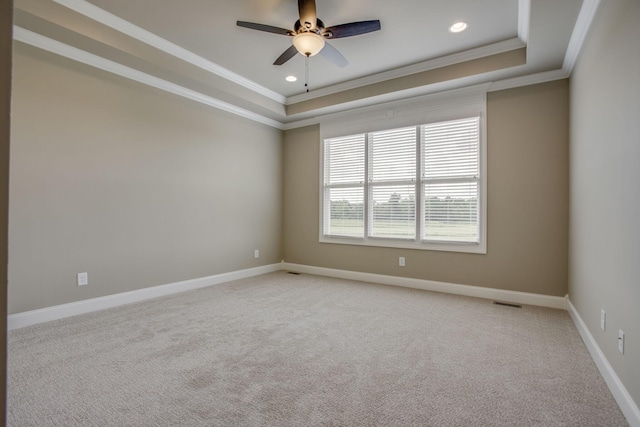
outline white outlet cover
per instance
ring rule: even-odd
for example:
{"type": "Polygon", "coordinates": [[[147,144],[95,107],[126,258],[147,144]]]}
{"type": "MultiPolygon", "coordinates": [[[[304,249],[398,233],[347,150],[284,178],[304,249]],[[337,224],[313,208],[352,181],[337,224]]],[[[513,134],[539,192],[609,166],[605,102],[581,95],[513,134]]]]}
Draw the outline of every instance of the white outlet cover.
{"type": "Polygon", "coordinates": [[[618,349],[620,353],[624,354],[624,332],[621,330],[619,330],[618,341],[618,349]]]}
{"type": "Polygon", "coordinates": [[[604,309],[601,309],[601,313],[600,326],[603,331],[605,330],[606,326],[606,313],[604,309]]]}
{"type": "Polygon", "coordinates": [[[77,285],[80,286],[88,285],[88,273],[86,272],[82,272],[84,273],[78,273],[77,276],[77,285]]]}

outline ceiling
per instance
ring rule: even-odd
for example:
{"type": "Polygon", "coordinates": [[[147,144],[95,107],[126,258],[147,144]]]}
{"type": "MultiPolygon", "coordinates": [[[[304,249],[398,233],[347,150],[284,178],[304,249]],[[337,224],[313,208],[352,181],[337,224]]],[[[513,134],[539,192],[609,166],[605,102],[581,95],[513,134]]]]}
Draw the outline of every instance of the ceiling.
{"type": "Polygon", "coordinates": [[[405,0],[401,2],[378,0],[316,0],[318,17],[328,26],[373,19],[381,20],[381,31],[328,41],[350,61],[348,66],[340,68],[318,54],[309,60],[309,93],[305,88],[305,57],[297,55],[282,66],[272,65],[275,59],[291,45],[291,37],[257,31],[236,26],[237,19],[291,29],[298,18],[297,1],[288,0],[15,0],[15,40],[155,87],[280,128],[286,128],[311,122],[320,116],[351,108],[479,84],[494,84],[497,88],[567,77],[592,17],[594,0],[405,0]],[[455,34],[447,28],[457,20],[467,22],[467,31],[455,34]],[[284,80],[289,74],[299,78],[293,84],[284,80]]]}

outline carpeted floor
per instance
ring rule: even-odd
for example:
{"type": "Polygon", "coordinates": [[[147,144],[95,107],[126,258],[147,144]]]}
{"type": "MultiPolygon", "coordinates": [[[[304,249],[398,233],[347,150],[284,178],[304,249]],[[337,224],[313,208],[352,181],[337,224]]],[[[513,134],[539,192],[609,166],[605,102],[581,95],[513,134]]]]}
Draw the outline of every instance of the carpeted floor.
{"type": "Polygon", "coordinates": [[[528,306],[515,308],[493,305],[492,301],[307,275],[295,275],[279,272],[122,307],[11,331],[8,346],[8,423],[12,426],[371,426],[623,426],[627,424],[588,353],[567,312],[528,306]]]}

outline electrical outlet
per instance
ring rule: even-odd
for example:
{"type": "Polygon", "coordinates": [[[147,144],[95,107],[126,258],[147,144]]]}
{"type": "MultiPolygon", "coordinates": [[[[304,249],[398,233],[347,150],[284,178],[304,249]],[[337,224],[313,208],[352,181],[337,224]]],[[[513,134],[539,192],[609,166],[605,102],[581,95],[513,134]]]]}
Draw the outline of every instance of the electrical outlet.
{"type": "Polygon", "coordinates": [[[618,349],[621,354],[624,354],[624,332],[621,330],[619,330],[618,339],[618,349]]]}
{"type": "Polygon", "coordinates": [[[88,274],[87,272],[77,273],[77,285],[79,286],[83,286],[88,285],[88,274]]]}
{"type": "Polygon", "coordinates": [[[405,265],[405,257],[399,257],[399,266],[404,267],[405,267],[406,263],[405,265]]]}
{"type": "Polygon", "coordinates": [[[601,309],[600,328],[604,331],[606,327],[606,313],[604,309],[601,309]]]}
{"type": "Polygon", "coordinates": [[[257,258],[255,259],[259,258],[259,250],[257,249],[255,250],[254,251],[254,258],[257,258]]]}

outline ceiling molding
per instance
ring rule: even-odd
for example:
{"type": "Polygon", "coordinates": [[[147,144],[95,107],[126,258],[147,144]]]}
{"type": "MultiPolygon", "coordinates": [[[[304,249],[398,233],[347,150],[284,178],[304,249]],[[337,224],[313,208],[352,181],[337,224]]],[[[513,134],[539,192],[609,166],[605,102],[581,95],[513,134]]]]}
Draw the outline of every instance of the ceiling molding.
{"type": "Polygon", "coordinates": [[[530,26],[530,22],[531,0],[519,0],[518,13],[518,37],[524,44],[528,43],[529,34],[530,26]]]}
{"type": "Polygon", "coordinates": [[[286,105],[292,105],[301,102],[330,95],[337,93],[387,81],[423,72],[485,57],[506,52],[524,47],[526,45],[518,38],[513,38],[508,40],[450,55],[399,68],[385,72],[315,90],[311,92],[292,96],[287,99],[286,105]]]}
{"type": "Polygon", "coordinates": [[[538,84],[564,79],[569,77],[569,74],[563,69],[558,69],[549,71],[526,75],[518,77],[492,82],[487,91],[491,92],[538,84]]]}
{"type": "Polygon", "coordinates": [[[571,73],[575,65],[596,13],[599,7],[601,0],[584,0],[575,24],[567,49],[562,67],[567,73],[571,73]]]}
{"type": "Polygon", "coordinates": [[[115,62],[65,44],[20,27],[14,26],[13,36],[14,40],[36,47],[55,54],[128,79],[162,90],[244,118],[282,130],[284,126],[281,122],[271,119],[193,90],[184,87],[150,75],[115,62]]]}
{"type": "Polygon", "coordinates": [[[84,0],[52,0],[63,6],[135,39],[191,64],[217,75],[282,104],[286,103],[286,97],[258,84],[251,80],[237,74],[173,43],[135,25],[84,0]]]}
{"type": "Polygon", "coordinates": [[[410,104],[418,104],[428,102],[435,99],[442,99],[450,96],[454,98],[463,97],[472,94],[485,94],[490,84],[482,83],[481,84],[469,85],[462,87],[451,87],[447,85],[443,85],[440,90],[411,96],[407,96],[394,98],[382,97],[377,98],[375,102],[366,103],[358,102],[350,103],[348,108],[344,110],[332,111],[327,111],[322,114],[313,117],[284,124],[284,130],[290,130],[313,125],[344,118],[345,116],[357,116],[370,111],[391,110],[410,104]]]}
{"type": "Polygon", "coordinates": [[[431,97],[439,97],[444,95],[462,93],[467,90],[476,92],[479,88],[487,92],[491,92],[538,84],[559,80],[570,77],[563,69],[549,71],[496,81],[480,82],[470,83],[468,78],[464,78],[457,82],[442,82],[429,87],[429,92],[420,94],[417,96],[397,96],[397,93],[391,94],[391,98],[387,96],[375,98],[375,102],[365,103],[361,102],[357,103],[351,103],[344,108],[335,111],[329,110],[323,113],[310,118],[285,123],[283,127],[284,131],[318,124],[324,121],[343,116],[346,109],[350,112],[354,110],[358,111],[381,106],[390,107],[399,103],[406,102],[417,98],[427,99],[431,97]]]}
{"type": "Polygon", "coordinates": [[[316,90],[312,92],[295,95],[288,98],[235,73],[192,52],[181,47],[84,0],[52,0],[65,7],[168,54],[233,82],[282,104],[287,105],[294,104],[299,102],[397,78],[474,59],[524,47],[528,38],[530,14],[530,0],[519,0],[518,19],[518,37],[478,48],[430,60],[389,71],[316,90]]]}
{"type": "MultiPolygon", "coordinates": [[[[427,94],[440,94],[484,83],[489,92],[542,83],[569,77],[577,59],[601,0],[584,0],[566,52],[562,69],[548,71],[495,81],[489,76],[471,76],[354,101],[310,112],[314,116],[302,115],[297,119],[293,116],[275,120],[232,104],[106,59],[14,25],[14,39],[18,41],[93,67],[203,104],[280,130],[287,130],[317,124],[321,121],[342,114],[346,111],[410,99],[427,94]]],[[[528,38],[531,0],[519,0],[518,37],[467,51],[427,61],[320,89],[308,94],[297,95],[287,98],[147,31],[99,8],[84,0],[52,0],[57,3],[168,54],[233,82],[282,104],[291,104],[401,77],[524,47],[528,38]]]]}

